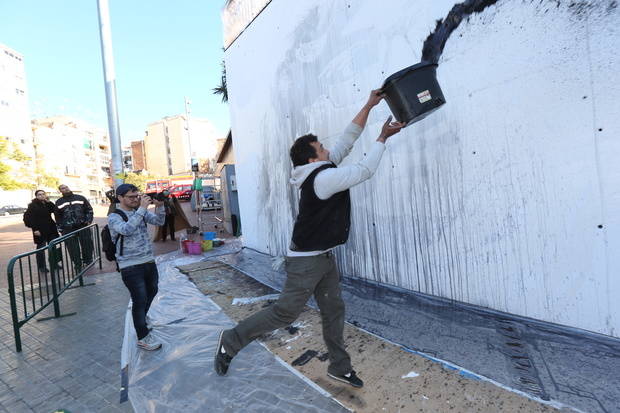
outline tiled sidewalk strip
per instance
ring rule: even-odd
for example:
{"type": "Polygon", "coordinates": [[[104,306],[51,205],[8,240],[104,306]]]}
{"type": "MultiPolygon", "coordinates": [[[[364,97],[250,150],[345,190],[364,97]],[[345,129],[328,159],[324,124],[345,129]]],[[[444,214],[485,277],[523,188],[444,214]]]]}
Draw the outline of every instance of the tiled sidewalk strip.
{"type": "MultiPolygon", "coordinates": [[[[8,294],[4,288],[0,293],[0,331],[3,338],[0,344],[0,411],[13,413],[26,412],[46,413],[59,409],[65,409],[74,413],[107,412],[134,412],[129,403],[119,404],[120,370],[119,354],[122,343],[123,323],[129,296],[118,274],[110,273],[85,278],[86,283],[95,281],[96,285],[68,290],[60,298],[61,313],[78,312],[72,316],[40,322],[32,320],[22,328],[23,351],[20,355],[15,352],[8,294]]],[[[54,315],[52,308],[47,308],[38,318],[54,315]]]]}

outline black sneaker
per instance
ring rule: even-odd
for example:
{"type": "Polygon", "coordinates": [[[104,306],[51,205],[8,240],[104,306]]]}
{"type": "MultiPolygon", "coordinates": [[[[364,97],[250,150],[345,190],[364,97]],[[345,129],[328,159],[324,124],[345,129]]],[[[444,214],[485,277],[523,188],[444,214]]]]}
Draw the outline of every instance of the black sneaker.
{"type": "Polygon", "coordinates": [[[222,342],[224,330],[223,329],[220,333],[217,345],[216,350],[214,361],[214,365],[216,373],[221,376],[226,375],[228,369],[233,357],[232,357],[227,354],[222,342]]]}
{"type": "Polygon", "coordinates": [[[336,380],[349,384],[354,387],[357,388],[362,388],[363,386],[363,381],[357,376],[355,371],[353,369],[351,372],[343,375],[335,375],[328,372],[328,376],[336,380]]]}

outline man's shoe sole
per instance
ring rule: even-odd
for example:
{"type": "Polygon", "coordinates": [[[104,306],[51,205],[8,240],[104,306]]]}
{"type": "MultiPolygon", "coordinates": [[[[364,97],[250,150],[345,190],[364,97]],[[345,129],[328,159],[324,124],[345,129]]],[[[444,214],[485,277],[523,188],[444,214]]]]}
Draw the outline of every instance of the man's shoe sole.
{"type": "Polygon", "coordinates": [[[349,381],[333,375],[329,373],[326,374],[331,378],[336,380],[347,384],[355,388],[362,388],[363,386],[364,385],[359,386],[354,384],[349,381]]]}

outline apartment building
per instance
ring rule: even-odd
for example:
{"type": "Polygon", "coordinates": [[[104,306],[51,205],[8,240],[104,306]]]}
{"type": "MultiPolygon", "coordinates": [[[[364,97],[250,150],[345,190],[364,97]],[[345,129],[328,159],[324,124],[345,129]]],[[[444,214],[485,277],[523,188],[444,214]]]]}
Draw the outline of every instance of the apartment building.
{"type": "Polygon", "coordinates": [[[105,191],[112,187],[110,141],[104,129],[95,127],[81,120],[63,116],[57,116],[32,120],[32,129],[34,140],[37,167],[58,178],[63,183],[68,185],[74,192],[82,195],[93,201],[103,200],[105,191]]]}
{"type": "Polygon", "coordinates": [[[23,55],[4,44],[0,44],[0,138],[11,146],[18,149],[31,159],[24,162],[8,162],[14,179],[23,182],[32,182],[34,178],[34,149],[30,124],[30,118],[28,102],[28,92],[23,55]]]}
{"type": "Polygon", "coordinates": [[[159,176],[167,176],[191,171],[191,158],[204,159],[214,159],[217,151],[217,132],[211,122],[206,119],[192,118],[187,123],[185,115],[177,115],[164,118],[148,125],[145,132],[144,145],[146,162],[149,173],[159,176]]]}

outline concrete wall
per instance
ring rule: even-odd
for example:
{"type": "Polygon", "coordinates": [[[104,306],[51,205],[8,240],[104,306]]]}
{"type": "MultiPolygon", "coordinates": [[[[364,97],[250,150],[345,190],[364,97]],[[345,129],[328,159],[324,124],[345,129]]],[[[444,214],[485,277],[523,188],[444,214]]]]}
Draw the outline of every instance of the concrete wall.
{"type": "MultiPolygon", "coordinates": [[[[532,3],[501,1],[465,22],[449,38],[437,74],[448,102],[441,110],[392,138],[375,177],[352,189],[352,228],[350,240],[337,254],[342,273],[519,315],[620,337],[620,229],[619,104],[620,100],[619,13],[614,1],[580,2],[546,1],[532,3]]],[[[371,88],[379,87],[388,75],[419,61],[423,42],[438,18],[444,17],[455,3],[444,0],[412,2],[406,0],[308,1],[296,2],[273,0],[227,50],[225,55],[244,239],[245,245],[270,254],[283,254],[290,239],[298,197],[288,183],[291,169],[287,151],[296,136],[313,131],[329,146],[363,104],[371,88]]],[[[345,163],[358,161],[376,136],[389,111],[383,102],[371,115],[366,129],[345,163]]]]}

